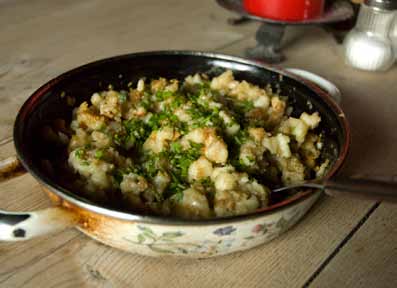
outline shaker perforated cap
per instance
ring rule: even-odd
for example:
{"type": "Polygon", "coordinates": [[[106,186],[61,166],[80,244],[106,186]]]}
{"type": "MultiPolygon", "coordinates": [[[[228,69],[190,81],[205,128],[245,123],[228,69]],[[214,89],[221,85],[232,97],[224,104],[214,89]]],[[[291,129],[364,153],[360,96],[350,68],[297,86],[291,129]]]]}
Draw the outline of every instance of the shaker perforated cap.
{"type": "Polygon", "coordinates": [[[365,0],[364,2],[367,6],[374,7],[386,10],[397,10],[397,0],[365,0]]]}

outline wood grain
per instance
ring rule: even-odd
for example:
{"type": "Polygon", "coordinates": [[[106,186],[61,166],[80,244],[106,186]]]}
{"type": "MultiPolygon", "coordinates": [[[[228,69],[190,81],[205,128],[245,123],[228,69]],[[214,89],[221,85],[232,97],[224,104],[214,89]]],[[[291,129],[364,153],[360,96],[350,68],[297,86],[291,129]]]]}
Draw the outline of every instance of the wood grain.
{"type": "Polygon", "coordinates": [[[8,139],[6,138],[7,141],[5,141],[2,143],[0,143],[0,161],[8,158],[14,155],[16,155],[16,153],[12,139],[8,139]]]}
{"type": "Polygon", "coordinates": [[[337,255],[325,268],[312,284],[312,287],[397,287],[397,220],[397,205],[389,204],[381,204],[366,222],[363,226],[341,250],[337,255]]]}

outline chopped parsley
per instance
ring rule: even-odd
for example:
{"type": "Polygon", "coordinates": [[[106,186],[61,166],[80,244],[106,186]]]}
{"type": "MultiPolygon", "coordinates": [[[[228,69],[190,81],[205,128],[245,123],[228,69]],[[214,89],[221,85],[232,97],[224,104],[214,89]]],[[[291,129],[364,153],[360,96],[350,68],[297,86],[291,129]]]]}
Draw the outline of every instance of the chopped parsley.
{"type": "Polygon", "coordinates": [[[197,144],[190,141],[190,148],[185,150],[180,149],[174,150],[171,149],[169,152],[169,159],[171,166],[171,168],[175,174],[180,176],[182,179],[186,179],[188,174],[188,169],[192,163],[200,157],[201,153],[202,144],[197,144]]]}
{"type": "Polygon", "coordinates": [[[119,146],[127,150],[128,150],[135,146],[141,146],[146,139],[150,135],[150,131],[147,124],[145,124],[142,120],[136,119],[132,119],[130,120],[126,120],[122,122],[122,129],[118,132],[114,134],[113,139],[114,143],[119,146]]]}
{"type": "Polygon", "coordinates": [[[169,91],[157,91],[155,95],[156,99],[159,101],[163,101],[173,96],[173,92],[169,91]]]}
{"type": "Polygon", "coordinates": [[[246,130],[239,130],[233,137],[233,141],[239,146],[240,146],[246,142],[248,140],[249,136],[248,131],[246,130]]]}
{"type": "Polygon", "coordinates": [[[127,101],[128,97],[128,92],[124,90],[120,90],[118,95],[120,103],[123,103],[127,101]]]}
{"type": "Polygon", "coordinates": [[[142,163],[143,177],[152,178],[160,171],[168,168],[168,173],[171,177],[171,181],[168,186],[167,193],[165,193],[169,196],[183,192],[189,185],[187,179],[189,166],[200,157],[201,153],[202,144],[199,144],[191,142],[189,149],[184,149],[180,143],[176,142],[170,144],[169,149],[156,154],[155,153],[151,153],[145,156],[142,163]],[[162,165],[163,163],[167,163],[167,165],[162,165]]]}
{"type": "Polygon", "coordinates": [[[187,128],[187,127],[186,123],[179,121],[178,117],[171,111],[170,110],[166,110],[152,115],[149,120],[147,124],[150,130],[154,131],[158,130],[162,127],[163,127],[167,126],[172,127],[181,132],[186,132],[187,128]]]}
{"type": "Polygon", "coordinates": [[[75,155],[77,159],[82,159],[84,157],[85,153],[85,152],[84,148],[79,148],[75,150],[75,155]]]}
{"type": "Polygon", "coordinates": [[[245,101],[236,101],[236,104],[235,109],[239,109],[241,112],[239,113],[245,113],[251,111],[254,107],[254,106],[253,102],[248,100],[243,100],[245,101]]]}
{"type": "Polygon", "coordinates": [[[122,182],[124,173],[123,172],[121,169],[116,169],[114,170],[112,175],[114,180],[118,187],[119,187],[121,182],[122,182]]]}
{"type": "Polygon", "coordinates": [[[95,158],[99,160],[100,160],[104,159],[105,151],[102,149],[100,149],[96,151],[95,154],[95,158]]]}

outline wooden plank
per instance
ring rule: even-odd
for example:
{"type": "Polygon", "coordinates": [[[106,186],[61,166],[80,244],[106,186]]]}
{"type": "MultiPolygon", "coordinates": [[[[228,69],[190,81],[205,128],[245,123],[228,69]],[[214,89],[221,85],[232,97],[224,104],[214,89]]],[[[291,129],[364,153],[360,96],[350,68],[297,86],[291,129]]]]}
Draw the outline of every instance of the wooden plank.
{"type": "Polygon", "coordinates": [[[49,14],[53,13],[60,10],[67,9],[71,1],[65,0],[58,1],[36,0],[32,4],[31,1],[15,0],[0,0],[0,27],[11,26],[17,25],[24,22],[28,21],[34,18],[41,18],[45,17],[49,14]]]}
{"type": "Polygon", "coordinates": [[[5,141],[0,141],[0,161],[12,156],[16,154],[15,147],[14,149],[14,144],[11,138],[7,138],[3,140],[5,141]]]}
{"type": "Polygon", "coordinates": [[[362,227],[331,261],[313,282],[311,287],[389,287],[397,287],[397,210],[395,204],[381,204],[375,211],[362,227]]]}

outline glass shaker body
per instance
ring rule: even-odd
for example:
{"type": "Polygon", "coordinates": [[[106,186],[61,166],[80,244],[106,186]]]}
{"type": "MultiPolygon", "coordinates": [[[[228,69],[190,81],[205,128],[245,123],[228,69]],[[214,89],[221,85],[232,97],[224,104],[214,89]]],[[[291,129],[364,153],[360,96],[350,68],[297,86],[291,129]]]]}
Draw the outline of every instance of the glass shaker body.
{"type": "Polygon", "coordinates": [[[346,58],[346,62],[353,67],[360,69],[372,71],[383,71],[388,69],[391,67],[395,60],[392,43],[389,37],[390,30],[394,17],[394,12],[373,7],[362,4],[360,10],[356,26],[346,37],[344,44],[346,58]]]}
{"type": "Polygon", "coordinates": [[[395,15],[394,19],[390,32],[390,38],[392,43],[395,59],[397,59],[397,11],[395,11],[395,15]]]}

